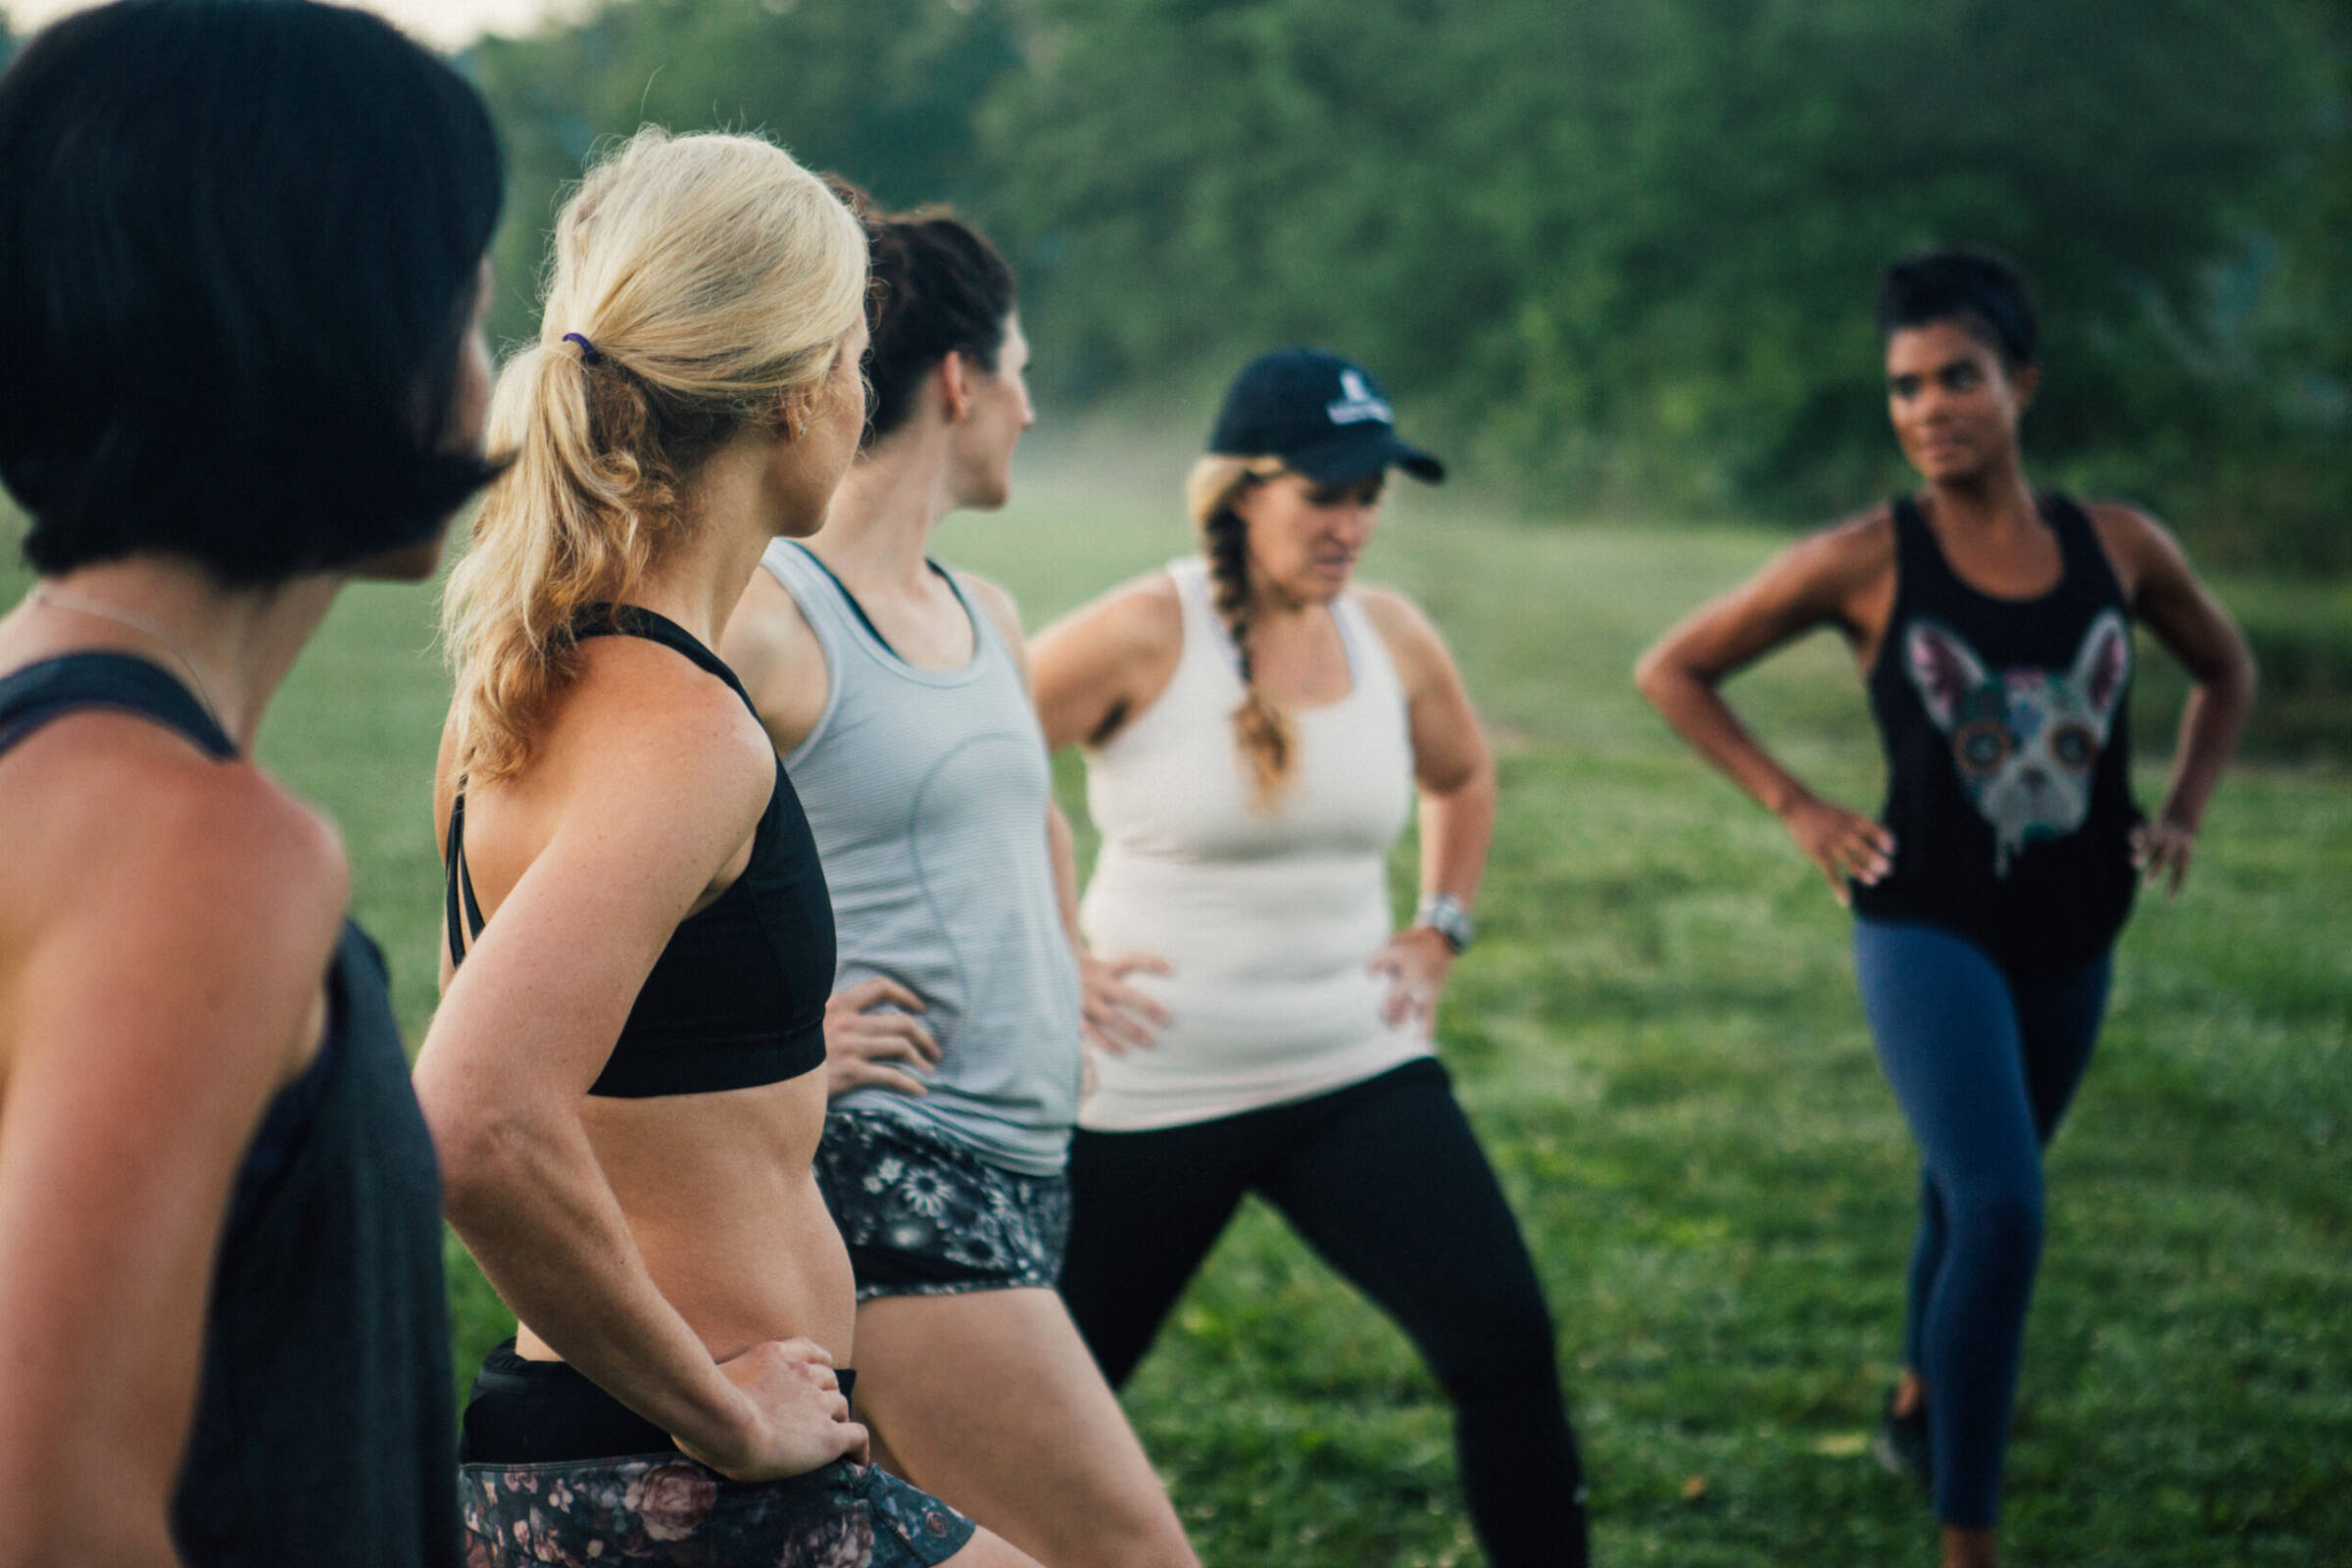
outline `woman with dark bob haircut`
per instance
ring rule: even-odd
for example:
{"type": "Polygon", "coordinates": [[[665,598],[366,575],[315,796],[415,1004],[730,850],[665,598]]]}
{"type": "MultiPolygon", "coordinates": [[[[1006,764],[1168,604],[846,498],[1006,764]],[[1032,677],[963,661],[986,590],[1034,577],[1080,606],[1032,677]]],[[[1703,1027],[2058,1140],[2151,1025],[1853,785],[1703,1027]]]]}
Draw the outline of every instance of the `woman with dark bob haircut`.
{"type": "Polygon", "coordinates": [[[0,1562],[455,1564],[458,1544],[437,1171],[372,946],[344,916],[349,870],[332,826],[246,759],[270,697],[349,578],[429,574],[450,514],[492,472],[480,452],[489,365],[477,324],[503,172],[484,106],[450,69],[374,17],[292,0],[122,0],[61,22],[28,42],[0,85],[0,474],[31,518],[24,549],[40,576],[0,636],[0,1562]]]}

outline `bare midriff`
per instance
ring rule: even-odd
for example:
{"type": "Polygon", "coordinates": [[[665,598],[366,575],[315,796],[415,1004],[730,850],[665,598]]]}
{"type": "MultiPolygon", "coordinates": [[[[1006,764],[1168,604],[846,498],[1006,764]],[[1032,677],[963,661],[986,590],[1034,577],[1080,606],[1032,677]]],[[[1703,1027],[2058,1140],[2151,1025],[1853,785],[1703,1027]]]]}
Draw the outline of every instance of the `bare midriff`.
{"type": "MultiPolygon", "coordinates": [[[[856,1295],[847,1250],[814,1181],[811,1164],[825,1116],[825,1076],[820,1070],[773,1084],[739,1090],[648,1099],[588,1098],[582,1121],[654,1283],[719,1361],[763,1341],[805,1337],[827,1348],[837,1365],[850,1365],[856,1295]]],[[[555,1360],[556,1354],[525,1326],[516,1347],[525,1357],[555,1360]]]]}

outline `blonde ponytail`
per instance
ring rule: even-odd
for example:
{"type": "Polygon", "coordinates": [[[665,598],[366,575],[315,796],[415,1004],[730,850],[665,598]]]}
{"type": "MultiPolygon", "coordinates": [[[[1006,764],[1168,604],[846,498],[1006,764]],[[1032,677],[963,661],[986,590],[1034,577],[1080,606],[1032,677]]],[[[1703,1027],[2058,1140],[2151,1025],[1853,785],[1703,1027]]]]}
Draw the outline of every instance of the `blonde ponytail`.
{"type": "Polygon", "coordinates": [[[1255,682],[1250,646],[1250,595],[1246,521],[1233,508],[1234,501],[1249,487],[1285,471],[1279,459],[1210,456],[1198,460],[1186,482],[1187,505],[1209,567],[1215,605],[1236,649],[1245,697],[1230,716],[1239,752],[1251,769],[1254,807],[1263,813],[1276,809],[1288,785],[1296,752],[1296,725],[1286,709],[1255,682]]]}
{"type": "Polygon", "coordinates": [[[518,771],[552,704],[579,668],[572,628],[589,606],[628,603],[644,573],[693,526],[686,495],[703,463],[751,421],[777,418],[789,395],[819,389],[863,310],[867,259],[861,225],[828,187],[768,141],[746,135],[672,136],[649,126],[593,167],[558,217],[540,336],[504,367],[490,409],[489,444],[514,460],[486,498],[443,599],[443,641],[457,672],[455,764],[462,779],[490,783],[518,771]]]}

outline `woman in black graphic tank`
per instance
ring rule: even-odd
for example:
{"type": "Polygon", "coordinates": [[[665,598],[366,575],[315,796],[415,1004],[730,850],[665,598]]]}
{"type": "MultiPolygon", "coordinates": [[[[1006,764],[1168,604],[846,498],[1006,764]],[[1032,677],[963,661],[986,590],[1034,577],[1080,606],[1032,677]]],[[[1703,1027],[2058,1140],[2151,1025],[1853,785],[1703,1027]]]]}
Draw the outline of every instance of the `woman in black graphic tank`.
{"type": "Polygon", "coordinates": [[[1641,662],[1640,688],[1697,750],[1782,819],[1841,901],[1854,906],[1857,979],[1883,1066],[1922,1148],[1922,1220],[1910,1273],[1903,1375],[1886,1402],[1879,1456],[1932,1489],[1947,1568],[1993,1563],[2000,1466],[2042,1221],[2040,1154],[2088,1060],[2106,1003],[2110,951],[2141,875],[2179,890],[2204,809],[2251,705],[2254,670],[2237,632],[2162,527],[2130,507],[2036,494],[2022,471],[2017,426],[2037,383],[2034,318],[2020,277],[1984,253],[1945,250],[1889,268],[1879,299],[1891,424],[1925,488],[1810,537],[1668,633],[1641,662]],[[1878,821],[1816,798],[1747,734],[1716,690],[1726,675],[1826,622],[1843,632],[1863,668],[1890,771],[1886,808],[1878,821]],[[2136,617],[2193,675],[2170,782],[2157,817],[2143,821],[2130,797],[2127,708],[2136,617]]]}

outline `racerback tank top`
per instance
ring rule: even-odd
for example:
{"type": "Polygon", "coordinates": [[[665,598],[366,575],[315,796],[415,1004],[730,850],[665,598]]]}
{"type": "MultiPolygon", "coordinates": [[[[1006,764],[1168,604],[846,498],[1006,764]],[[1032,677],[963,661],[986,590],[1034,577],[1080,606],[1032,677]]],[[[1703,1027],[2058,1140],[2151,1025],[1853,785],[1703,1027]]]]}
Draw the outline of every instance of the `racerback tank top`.
{"type": "Polygon", "coordinates": [[[1348,654],[1351,690],[1340,702],[1296,711],[1296,770],[1276,809],[1262,812],[1229,717],[1244,696],[1234,647],[1214,608],[1206,564],[1188,558],[1169,564],[1181,609],[1184,645],[1166,690],[1088,758],[1090,811],[1103,841],[1080,915],[1092,951],[1154,953],[1171,960],[1170,976],[1131,975],[1128,982],[1158,997],[1172,1016],[1150,1048],[1091,1054],[1097,1084],[1081,1110],[1080,1125],[1103,1131],[1143,1130],[1204,1120],[1328,1093],[1431,1053],[1418,1031],[1382,1021],[1386,982],[1365,968],[1393,932],[1386,860],[1415,802],[1411,748],[1402,688],[1381,636],[1349,595],[1330,607],[1348,654]]]}
{"type": "Polygon", "coordinates": [[[942,1050],[923,1098],[871,1087],[840,1096],[835,1106],[912,1119],[968,1145],[993,1163],[1027,1175],[1052,1175],[1064,1167],[1082,1069],[1078,975],[1060,916],[1046,834],[1053,780],[1042,733],[1014,657],[995,623],[941,567],[973,626],[973,656],[961,668],[934,671],[910,665],[890,649],[847,590],[812,552],[782,538],[768,548],[762,564],[793,597],[822,648],[830,691],[815,727],[784,760],[812,825],[839,931],[835,990],[881,975],[900,981],[926,1002],[922,1019],[942,1050]]]}
{"type": "Polygon", "coordinates": [[[2108,949],[2129,913],[2136,884],[2129,839],[2139,818],[2129,789],[2129,697],[2133,656],[2127,602],[2087,515],[2073,501],[2053,495],[2039,505],[2062,549],[2062,576],[2049,592],[2029,600],[2000,599],[1970,586],[1953,571],[1915,503],[1906,496],[1891,504],[1897,547],[1897,598],[1867,684],[1889,773],[1883,820],[1898,841],[1891,874],[1875,886],[1853,888],[1853,907],[1864,916],[1938,923],[1978,942],[2011,972],[2043,978],[2077,969],[2108,949]]]}
{"type": "MultiPolygon", "coordinates": [[[[239,1170],[217,1256],[195,1414],[172,1507],[173,1539],[190,1565],[333,1563],[365,1568],[455,1568],[459,1550],[449,1337],[444,1295],[439,1177],[433,1147],[413,1091],[379,952],[356,924],[347,922],[327,975],[328,1029],[313,1064],[273,1100],[239,1170]]],[[[189,693],[159,667],[129,656],[91,652],[41,662],[0,679],[0,753],[65,713],[102,708],[138,714],[178,732],[217,760],[235,758],[237,749],[189,693]]]]}

